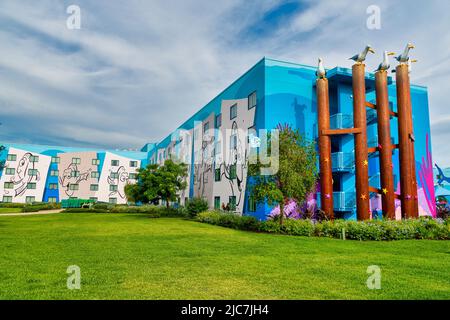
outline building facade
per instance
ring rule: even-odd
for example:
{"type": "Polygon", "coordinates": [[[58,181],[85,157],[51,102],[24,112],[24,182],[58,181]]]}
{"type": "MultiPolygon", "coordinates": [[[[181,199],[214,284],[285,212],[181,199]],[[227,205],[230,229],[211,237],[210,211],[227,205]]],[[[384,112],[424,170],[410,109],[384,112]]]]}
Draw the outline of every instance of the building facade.
{"type": "MultiPolygon", "coordinates": [[[[260,149],[262,130],[271,130],[282,124],[298,129],[306,138],[316,141],[318,136],[315,67],[264,58],[159,143],[147,144],[139,153],[123,154],[82,150],[43,150],[32,153],[29,149],[11,145],[6,154],[17,154],[17,160],[24,160],[29,168],[42,172],[49,171],[44,179],[36,180],[36,176],[19,176],[12,181],[14,186],[22,182],[36,183],[36,189],[17,195],[13,200],[27,201],[27,196],[46,201],[59,201],[65,197],[87,197],[105,201],[121,203],[126,201],[122,196],[124,183],[130,182],[135,167],[131,166],[131,161],[137,161],[137,168],[150,163],[163,163],[168,157],[188,164],[187,188],[180,193],[180,203],[184,204],[189,198],[201,197],[207,200],[211,208],[227,207],[239,213],[265,219],[274,209],[265,204],[255,203],[250,193],[251,181],[247,175],[248,161],[250,154],[260,149]],[[28,158],[35,155],[42,156],[42,162],[33,162],[28,158]],[[58,183],[57,191],[49,188],[50,183],[58,183]],[[61,172],[52,176],[52,167],[61,172]],[[74,159],[87,159],[80,163],[73,163],[74,159]],[[59,157],[59,163],[53,163],[53,157],[59,157]],[[98,180],[98,190],[91,190],[96,184],[98,180]],[[114,165],[113,160],[118,160],[120,165],[114,165]],[[80,172],[74,178],[72,171],[80,172]]],[[[411,89],[419,204],[420,215],[435,215],[435,205],[427,88],[412,84],[411,89]]],[[[334,208],[336,217],[356,219],[354,146],[353,135],[343,135],[332,139],[332,148],[334,208]]],[[[350,69],[337,67],[328,71],[327,75],[330,86],[330,116],[331,128],[338,129],[353,127],[352,79],[350,69]]],[[[377,116],[375,110],[367,110],[368,147],[377,146],[377,116]]],[[[370,185],[379,188],[380,180],[378,154],[373,152],[368,159],[370,185]]],[[[373,74],[366,74],[367,101],[375,103],[375,83],[373,74]]],[[[10,180],[4,169],[1,177],[0,196],[10,196],[10,180]]],[[[400,191],[399,179],[398,150],[393,150],[393,157],[396,193],[400,191]]],[[[396,87],[389,76],[389,99],[392,112],[396,110],[396,87]]],[[[374,215],[381,212],[381,198],[372,193],[370,203],[374,215]]],[[[397,120],[393,116],[391,120],[392,140],[398,144],[398,133],[397,120]]],[[[317,193],[312,193],[307,205],[318,205],[317,193]]],[[[7,168],[15,167],[7,160],[7,168]]]]}

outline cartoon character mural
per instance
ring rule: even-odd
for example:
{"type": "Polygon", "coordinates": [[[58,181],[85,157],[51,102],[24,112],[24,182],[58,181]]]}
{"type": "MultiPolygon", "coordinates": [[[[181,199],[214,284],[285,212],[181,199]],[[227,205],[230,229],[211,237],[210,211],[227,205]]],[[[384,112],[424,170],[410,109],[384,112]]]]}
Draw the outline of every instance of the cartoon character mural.
{"type": "Polygon", "coordinates": [[[79,173],[78,168],[79,167],[75,164],[71,163],[63,172],[61,176],[59,178],[59,182],[64,191],[67,196],[71,197],[75,194],[75,190],[70,190],[70,185],[73,184],[78,184],[82,181],[86,181],[88,178],[92,170],[90,169],[83,173],[79,173]]]}
{"type": "MultiPolygon", "coordinates": [[[[35,166],[35,162],[31,161],[32,153],[26,152],[19,161],[17,167],[16,167],[14,176],[10,178],[10,182],[14,183],[14,197],[21,196],[26,192],[28,184],[34,181],[36,182],[40,180],[40,174],[39,170],[35,166]],[[34,173],[30,175],[30,171],[34,173]]],[[[5,190],[5,194],[9,194],[9,190],[5,190]]]]}
{"type": "Polygon", "coordinates": [[[117,194],[123,199],[127,198],[126,197],[124,190],[125,186],[128,182],[129,178],[129,174],[123,166],[121,166],[115,171],[110,169],[110,173],[107,179],[108,184],[111,186],[111,185],[115,185],[117,186],[116,190],[110,192],[109,195],[110,197],[115,195],[117,194]]]}

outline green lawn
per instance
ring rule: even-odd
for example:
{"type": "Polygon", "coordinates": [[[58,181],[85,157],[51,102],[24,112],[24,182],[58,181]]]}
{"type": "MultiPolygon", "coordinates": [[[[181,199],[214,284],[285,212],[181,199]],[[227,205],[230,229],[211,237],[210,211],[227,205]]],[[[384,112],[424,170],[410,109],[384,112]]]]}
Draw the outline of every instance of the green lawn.
{"type": "Polygon", "coordinates": [[[22,212],[22,208],[0,208],[0,214],[5,213],[18,213],[22,212]]]}
{"type": "Polygon", "coordinates": [[[16,217],[0,217],[0,299],[7,299],[376,299],[450,299],[450,241],[359,242],[320,238],[307,238],[244,232],[173,218],[150,219],[143,214],[57,214],[51,215],[16,217]],[[378,265],[382,270],[381,290],[369,290],[366,285],[368,265],[378,265]],[[68,265],[78,265],[81,269],[81,290],[67,290],[66,285],[68,265]]]}

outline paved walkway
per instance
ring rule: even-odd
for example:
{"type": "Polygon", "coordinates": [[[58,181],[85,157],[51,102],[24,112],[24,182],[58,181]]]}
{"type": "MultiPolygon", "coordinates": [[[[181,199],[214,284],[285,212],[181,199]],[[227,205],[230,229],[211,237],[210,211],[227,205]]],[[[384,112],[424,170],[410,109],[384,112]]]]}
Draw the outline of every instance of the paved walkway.
{"type": "Polygon", "coordinates": [[[14,213],[4,213],[0,214],[0,217],[5,216],[22,216],[35,215],[54,214],[59,213],[63,210],[61,209],[58,209],[54,210],[46,210],[35,212],[14,213]]]}

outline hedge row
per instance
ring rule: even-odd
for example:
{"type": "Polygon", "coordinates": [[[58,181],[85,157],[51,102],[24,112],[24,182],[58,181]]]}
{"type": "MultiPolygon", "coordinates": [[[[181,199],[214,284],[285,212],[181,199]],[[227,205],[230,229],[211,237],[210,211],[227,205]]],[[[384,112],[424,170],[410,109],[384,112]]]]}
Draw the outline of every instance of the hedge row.
{"type": "Polygon", "coordinates": [[[245,216],[239,216],[234,214],[211,211],[201,213],[197,216],[196,220],[201,222],[242,230],[291,235],[297,236],[341,238],[356,240],[375,240],[377,241],[388,240],[423,239],[442,240],[450,240],[450,221],[444,220],[425,218],[413,219],[397,221],[383,220],[361,221],[336,220],[332,221],[315,222],[311,220],[302,220],[286,219],[281,226],[278,221],[269,220],[262,222],[253,217],[245,216]]]}
{"type": "Polygon", "coordinates": [[[149,205],[139,206],[115,206],[104,204],[98,204],[88,208],[69,208],[62,211],[65,213],[142,213],[147,214],[152,217],[183,217],[186,215],[183,209],[169,208],[158,206],[149,205]]]}

